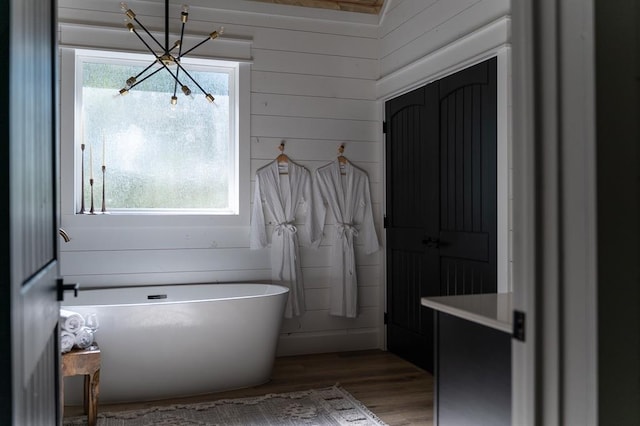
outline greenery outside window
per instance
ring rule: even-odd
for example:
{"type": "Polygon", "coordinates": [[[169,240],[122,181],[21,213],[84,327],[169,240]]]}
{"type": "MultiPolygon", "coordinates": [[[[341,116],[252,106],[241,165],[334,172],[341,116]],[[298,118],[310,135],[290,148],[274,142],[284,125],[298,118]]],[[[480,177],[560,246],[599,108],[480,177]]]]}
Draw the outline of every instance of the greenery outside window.
{"type": "Polygon", "coordinates": [[[238,147],[236,129],[237,100],[235,94],[238,63],[193,59],[184,59],[182,65],[204,89],[216,98],[212,105],[188,77],[181,75],[181,81],[192,89],[192,96],[184,96],[178,85],[177,91],[178,101],[174,106],[170,101],[174,91],[174,80],[165,69],[160,71],[122,96],[118,93],[129,77],[136,75],[152,62],[153,57],[147,55],[98,51],[76,50],[76,87],[76,153],[76,212],[79,212],[84,196],[85,210],[89,210],[90,192],[89,178],[93,177],[95,210],[101,209],[103,182],[102,166],[105,165],[105,202],[107,211],[113,213],[180,214],[184,213],[230,215],[238,214],[238,147]],[[84,161],[84,181],[81,175],[82,158],[84,161]]]}

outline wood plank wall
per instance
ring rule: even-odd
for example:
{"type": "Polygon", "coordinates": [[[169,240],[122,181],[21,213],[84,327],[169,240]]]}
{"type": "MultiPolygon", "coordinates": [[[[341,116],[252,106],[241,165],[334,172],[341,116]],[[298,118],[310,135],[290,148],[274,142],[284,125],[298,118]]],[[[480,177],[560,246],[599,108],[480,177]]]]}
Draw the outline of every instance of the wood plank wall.
{"type": "MultiPolygon", "coordinates": [[[[402,1],[390,0],[380,30],[380,72],[383,77],[401,69],[463,38],[467,37],[475,31],[509,14],[509,0],[406,0],[402,1]]],[[[470,56],[481,51],[469,51],[466,55],[470,56]]],[[[477,43],[477,49],[481,48],[481,44],[477,43]]]]}
{"type": "MultiPolygon", "coordinates": [[[[380,99],[392,91],[414,85],[420,78],[403,71],[439,52],[458,39],[475,37],[475,32],[489,26],[488,32],[503,43],[507,40],[502,24],[496,30],[490,24],[508,13],[508,0],[390,0],[381,23],[361,18],[340,19],[339,12],[305,8],[299,17],[279,15],[278,11],[292,8],[257,2],[192,0],[187,32],[194,35],[204,34],[223,24],[227,35],[250,41],[251,67],[251,121],[240,125],[250,127],[250,152],[251,194],[255,170],[275,158],[280,140],[286,140],[286,152],[291,158],[313,170],[336,157],[338,145],[345,142],[345,156],[370,174],[376,228],[382,243],[383,185],[382,112],[380,99]]],[[[270,280],[268,250],[249,251],[249,225],[213,226],[203,219],[188,223],[134,219],[124,222],[118,218],[73,217],[73,206],[64,205],[65,191],[71,191],[73,179],[68,173],[72,166],[62,158],[62,222],[72,239],[69,243],[61,243],[62,272],[68,282],[77,281],[85,287],[96,286],[270,280]]],[[[309,311],[302,318],[285,321],[279,347],[279,355],[352,350],[383,347],[384,278],[383,251],[366,256],[356,247],[361,315],[353,320],[328,316],[329,245],[324,244],[316,251],[303,248],[301,256],[309,311]]],[[[59,0],[59,15],[62,41],[72,25],[121,28],[122,17],[117,0],[59,0]]],[[[162,30],[164,11],[160,1],[129,0],[128,4],[150,29],[162,30]]],[[[112,39],[117,47],[122,41],[120,31],[101,31],[99,44],[112,39]]],[[[472,42],[474,48],[462,54],[471,57],[484,48],[482,42],[472,42]]],[[[329,216],[327,227],[336,221],[329,216]]],[[[62,139],[63,147],[71,141],[62,139]]]]}

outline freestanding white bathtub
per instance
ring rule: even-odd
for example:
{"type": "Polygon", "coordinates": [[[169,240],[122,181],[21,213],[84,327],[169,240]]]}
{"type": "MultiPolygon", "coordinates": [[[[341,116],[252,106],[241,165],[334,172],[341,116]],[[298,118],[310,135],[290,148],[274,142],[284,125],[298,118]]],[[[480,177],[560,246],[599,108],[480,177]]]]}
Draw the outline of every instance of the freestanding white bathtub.
{"type": "MultiPolygon", "coordinates": [[[[191,284],[189,285],[153,286],[82,290],[76,298],[68,298],[63,304],[65,308],[85,315],[96,312],[99,322],[96,340],[101,349],[100,402],[120,402],[149,400],[191,395],[241,388],[260,384],[269,380],[273,365],[288,289],[277,285],[261,284],[191,284]]],[[[65,404],[81,404],[81,382],[73,383],[74,378],[66,378],[65,383],[65,404]]]]}

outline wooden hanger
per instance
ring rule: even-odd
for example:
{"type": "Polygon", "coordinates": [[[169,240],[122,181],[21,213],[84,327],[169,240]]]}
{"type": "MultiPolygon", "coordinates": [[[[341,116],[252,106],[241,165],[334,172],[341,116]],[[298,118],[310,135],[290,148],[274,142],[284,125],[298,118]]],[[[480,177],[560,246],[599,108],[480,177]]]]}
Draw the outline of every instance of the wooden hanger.
{"type": "Polygon", "coordinates": [[[344,144],[341,144],[338,149],[339,156],[337,157],[340,167],[342,176],[343,175],[347,174],[344,171],[344,167],[348,162],[347,158],[342,155],[344,151],[344,144]]]}
{"type": "Polygon", "coordinates": [[[279,149],[281,153],[277,156],[276,160],[278,164],[279,168],[279,174],[282,175],[287,175],[288,173],[288,166],[289,160],[288,156],[284,153],[284,141],[282,141],[278,148],[279,149]],[[286,169],[283,168],[281,171],[280,167],[281,165],[285,167],[286,169]]]}
{"type": "Polygon", "coordinates": [[[284,141],[282,141],[278,148],[280,151],[281,152],[276,159],[278,163],[288,163],[289,161],[288,155],[284,154],[285,144],[284,146],[284,141]]]}

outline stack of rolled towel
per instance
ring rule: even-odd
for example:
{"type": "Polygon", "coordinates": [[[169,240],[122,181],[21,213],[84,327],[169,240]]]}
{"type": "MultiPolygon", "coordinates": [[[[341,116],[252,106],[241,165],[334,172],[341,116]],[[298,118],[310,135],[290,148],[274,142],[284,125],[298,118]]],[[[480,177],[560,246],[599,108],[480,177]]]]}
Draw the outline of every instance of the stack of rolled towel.
{"type": "Polygon", "coordinates": [[[85,349],[92,345],[94,341],[94,332],[89,328],[85,326],[85,319],[79,313],[63,309],[60,310],[61,350],[62,354],[68,352],[75,346],[81,349],[85,349]]]}

